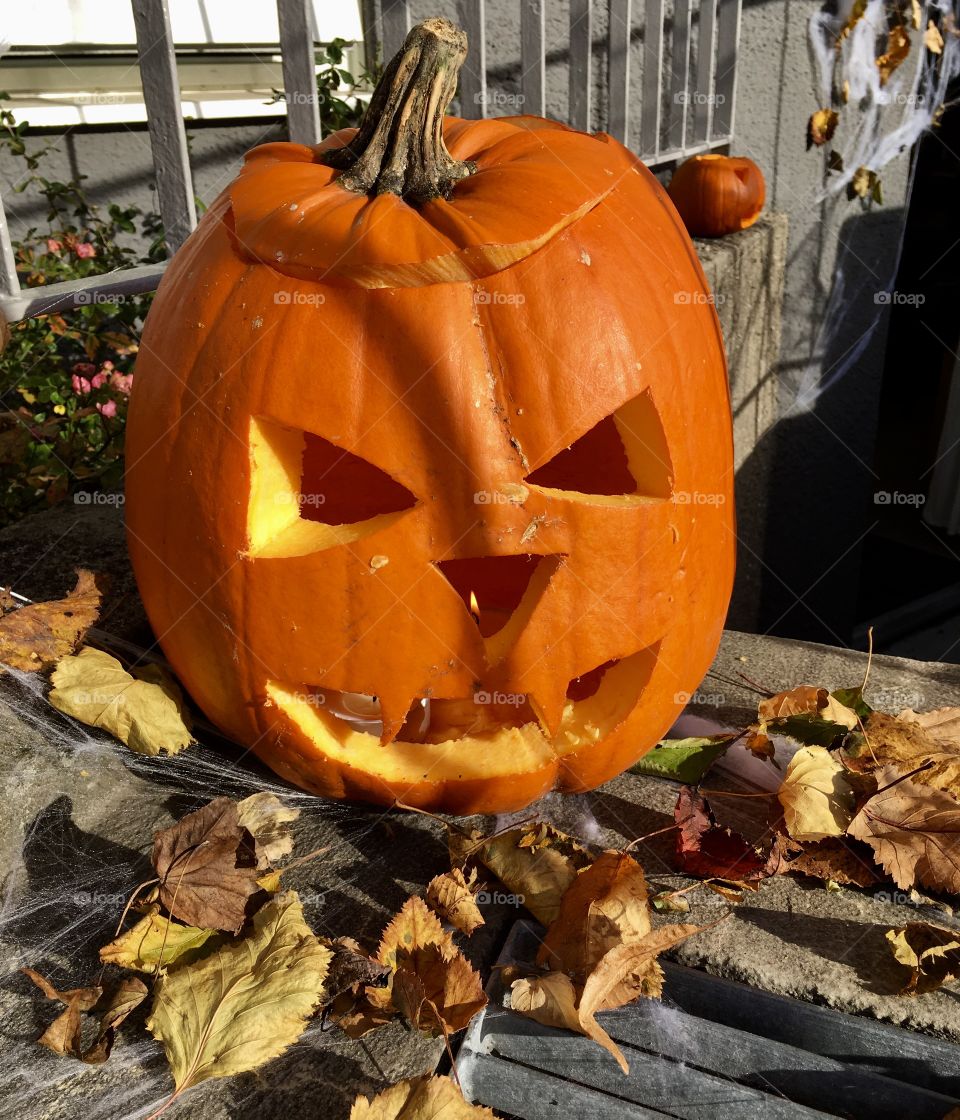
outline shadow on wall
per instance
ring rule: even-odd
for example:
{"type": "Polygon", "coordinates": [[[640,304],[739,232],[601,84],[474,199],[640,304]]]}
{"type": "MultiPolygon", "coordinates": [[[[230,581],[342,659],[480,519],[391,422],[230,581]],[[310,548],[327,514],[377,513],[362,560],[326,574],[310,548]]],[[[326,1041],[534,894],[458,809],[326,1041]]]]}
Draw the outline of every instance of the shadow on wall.
{"type": "Polygon", "coordinates": [[[797,638],[847,646],[853,632],[863,539],[876,521],[875,495],[880,486],[874,465],[888,308],[884,294],[892,287],[904,217],[900,209],[857,213],[840,228],[837,263],[828,293],[814,304],[821,312],[809,322],[811,359],[782,354],[778,367],[783,419],[763,436],[738,473],[736,483],[737,511],[745,511],[745,528],[737,551],[740,570],[727,625],[797,638]],[[753,509],[761,502],[764,508],[762,535],[749,531],[753,509]]]}

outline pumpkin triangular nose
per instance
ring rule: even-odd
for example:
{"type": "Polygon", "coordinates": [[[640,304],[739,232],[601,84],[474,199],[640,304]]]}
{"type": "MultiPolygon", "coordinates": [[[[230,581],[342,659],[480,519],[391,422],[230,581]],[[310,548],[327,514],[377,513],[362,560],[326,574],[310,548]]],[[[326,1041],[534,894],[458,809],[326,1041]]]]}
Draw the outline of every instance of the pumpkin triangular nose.
{"type": "Polygon", "coordinates": [[[437,562],[436,566],[456,591],[475,620],[485,644],[488,664],[493,665],[502,660],[526,625],[563,557],[558,555],[512,555],[463,558],[437,562]]]}

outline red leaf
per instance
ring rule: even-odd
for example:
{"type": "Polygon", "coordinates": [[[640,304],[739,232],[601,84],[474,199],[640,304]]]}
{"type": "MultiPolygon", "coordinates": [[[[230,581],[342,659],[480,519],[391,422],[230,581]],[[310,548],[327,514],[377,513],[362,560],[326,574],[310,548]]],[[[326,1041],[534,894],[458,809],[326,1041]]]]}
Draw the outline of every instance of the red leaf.
{"type": "Polygon", "coordinates": [[[678,827],[676,850],[678,867],[684,873],[701,878],[718,878],[739,881],[766,877],[770,873],[767,867],[767,857],[761,854],[740,834],[724,828],[718,824],[706,799],[690,786],[683,786],[680,792],[675,810],[675,820],[678,827]]]}

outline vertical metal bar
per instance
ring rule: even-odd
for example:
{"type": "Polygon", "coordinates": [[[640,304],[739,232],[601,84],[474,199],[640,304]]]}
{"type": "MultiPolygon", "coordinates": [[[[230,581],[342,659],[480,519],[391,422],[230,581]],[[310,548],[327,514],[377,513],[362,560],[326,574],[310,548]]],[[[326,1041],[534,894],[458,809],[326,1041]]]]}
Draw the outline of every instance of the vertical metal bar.
{"type": "Polygon", "coordinates": [[[719,0],[717,23],[717,50],[716,73],[714,90],[715,100],[711,129],[711,138],[724,138],[732,136],[734,123],[734,105],[741,8],[740,0],[719,0]]]}
{"type": "Polygon", "coordinates": [[[312,0],[277,0],[283,80],[287,111],[289,140],[310,146],[320,141],[321,133],[315,69],[314,41],[311,26],[312,0]]]}
{"type": "Polygon", "coordinates": [[[716,9],[717,0],[700,0],[698,26],[697,53],[693,131],[693,140],[695,144],[704,142],[709,134],[710,111],[713,91],[713,68],[715,44],[716,9]]]}
{"type": "Polygon", "coordinates": [[[523,97],[522,113],[542,116],[545,112],[545,0],[523,0],[521,8],[521,93],[523,97]]]}
{"type": "Polygon", "coordinates": [[[659,150],[662,86],[663,0],[646,0],[645,11],[641,120],[641,134],[640,151],[643,156],[655,156],[659,150]]]}
{"type": "Polygon", "coordinates": [[[487,117],[485,10],[485,0],[458,0],[458,15],[460,23],[468,37],[468,55],[460,73],[460,93],[461,115],[468,119],[480,119],[487,117]]]}
{"type": "Polygon", "coordinates": [[[410,15],[408,5],[408,0],[382,0],[381,10],[382,16],[383,51],[383,63],[388,63],[399,50],[410,28],[410,15]]]}
{"type": "Polygon", "coordinates": [[[573,127],[585,131],[591,128],[592,60],[592,21],[591,0],[570,0],[570,16],[569,89],[568,112],[569,122],[573,127]]]}
{"type": "Polygon", "coordinates": [[[627,144],[629,131],[629,79],[631,12],[631,0],[608,0],[608,101],[607,132],[622,143],[627,144]]]}
{"type": "Polygon", "coordinates": [[[360,0],[360,14],[363,37],[364,63],[367,71],[373,72],[376,66],[382,59],[382,46],[383,34],[379,0],[360,0]]]}
{"type": "Polygon", "coordinates": [[[15,258],[5,212],[0,198],[0,291],[9,296],[15,296],[21,291],[17,274],[15,258]]]}
{"type": "Polygon", "coordinates": [[[140,72],[147,116],[160,210],[167,244],[173,253],[196,226],[196,213],[184,124],[182,116],[174,46],[170,28],[168,0],[134,0],[132,5],[136,31],[140,72]]]}
{"type": "Polygon", "coordinates": [[[690,0],[674,0],[671,57],[671,70],[667,144],[670,149],[683,149],[685,142],[689,93],[690,33],[691,15],[690,0]]]}

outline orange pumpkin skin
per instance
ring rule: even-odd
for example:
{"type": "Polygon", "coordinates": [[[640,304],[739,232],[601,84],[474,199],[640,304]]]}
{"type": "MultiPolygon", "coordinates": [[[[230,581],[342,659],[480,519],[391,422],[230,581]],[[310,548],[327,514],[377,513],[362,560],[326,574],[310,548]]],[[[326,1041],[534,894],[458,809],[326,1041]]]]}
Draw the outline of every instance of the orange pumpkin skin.
{"type": "Polygon", "coordinates": [[[346,131],[314,149],[289,144],[254,149],[241,176],[215,203],[167,269],[145,327],[127,425],[127,520],[131,558],[150,621],[173,668],[207,717],[288,780],[321,795],[465,814],[516,810],[552,789],[583,792],[623,771],[662,737],[706,672],[716,651],[732,585],[734,556],[732,433],[720,330],[690,240],[656,179],[621,145],[532,118],[444,121],[449,152],[479,167],[451,196],[413,208],[394,196],[351,196],[317,159],[354,135],[346,131]],[[308,432],[371,463],[412,494],[414,506],[344,532],[271,512],[275,467],[298,487],[308,432]],[[494,652],[438,563],[512,555],[541,558],[509,636],[494,652]],[[529,481],[564,449],[616,413],[637,492],[603,495],[529,481]],[[339,692],[376,695],[382,708],[383,740],[351,728],[322,705],[339,692]],[[402,727],[412,702],[432,696],[440,742],[417,742],[402,727]],[[610,662],[593,696],[570,699],[571,682],[610,662]],[[504,703],[477,707],[473,728],[456,720],[483,690],[504,703]]]}
{"type": "Polygon", "coordinates": [[[760,217],[765,199],[765,183],[761,171],[752,160],[742,157],[731,157],[713,154],[692,156],[676,169],[667,190],[691,237],[718,237],[748,228],[760,217]]]}

